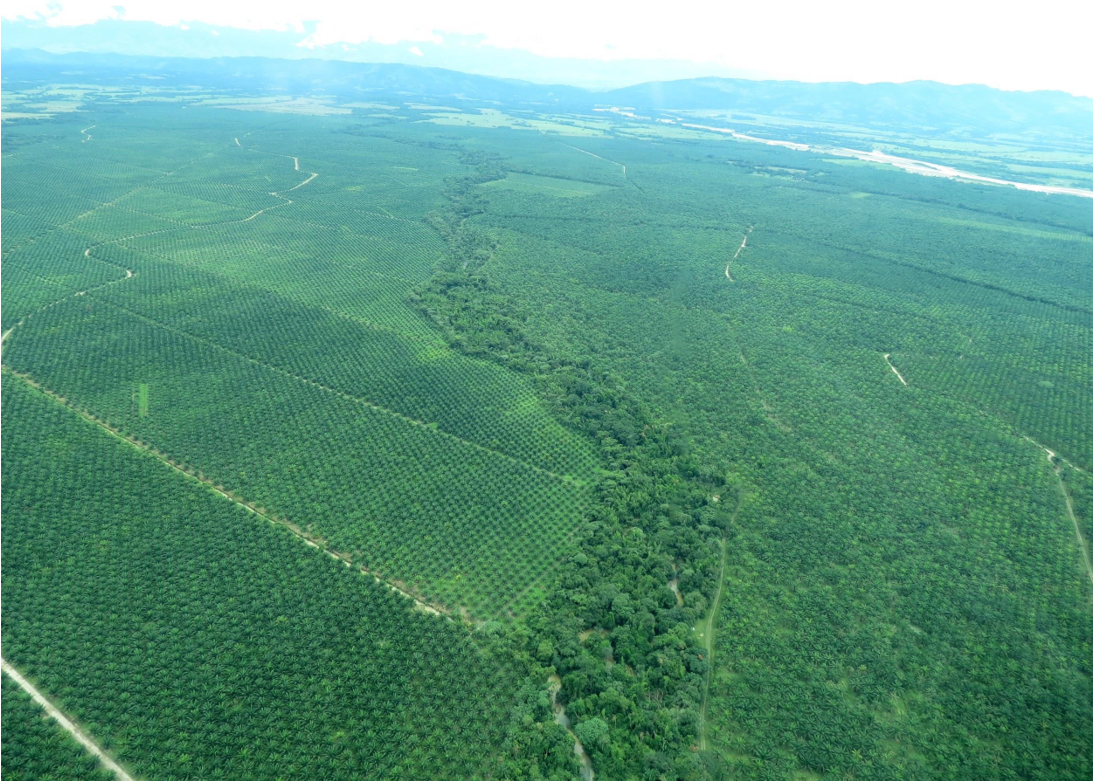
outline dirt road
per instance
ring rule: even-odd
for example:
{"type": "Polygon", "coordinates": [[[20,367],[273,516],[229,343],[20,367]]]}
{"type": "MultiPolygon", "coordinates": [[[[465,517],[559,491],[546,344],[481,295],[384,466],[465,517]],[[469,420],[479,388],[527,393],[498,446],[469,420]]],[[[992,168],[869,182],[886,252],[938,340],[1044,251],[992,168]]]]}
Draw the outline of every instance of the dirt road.
{"type": "Polygon", "coordinates": [[[1025,435],[1024,438],[1044,451],[1049,462],[1057,478],[1060,490],[1063,495],[1067,514],[1073,525],[1080,552],[1083,568],[1091,583],[1093,583],[1093,562],[1091,558],[1088,543],[1081,531],[1081,527],[1075,513],[1072,498],[1064,480],[1062,471],[1064,467],[1071,468],[1077,471],[1085,471],[1075,466],[1052,450],[1025,435]]]}
{"type": "Polygon", "coordinates": [[[744,236],[742,242],[725,268],[725,275],[730,282],[734,281],[730,272],[731,263],[736,260],[744,249],[746,248],[746,244],[748,237],[754,228],[754,226],[750,226],[744,236]]]}
{"type": "Polygon", "coordinates": [[[252,514],[274,525],[282,526],[311,547],[318,549],[330,557],[341,561],[347,566],[355,566],[360,572],[373,578],[379,583],[412,601],[414,609],[451,619],[451,611],[441,606],[432,604],[402,587],[382,578],[375,573],[360,565],[354,565],[349,554],[329,549],[322,538],[313,535],[295,523],[263,511],[250,502],[236,496],[209,479],[193,472],[173,460],[165,454],[123,433],[105,421],[88,412],[76,408],[60,395],[45,387],[28,375],[13,370],[5,365],[4,372],[16,377],[70,411],[94,424],[114,437],[142,452],[152,456],[182,475],[197,482],[252,514]]]}
{"type": "Polygon", "coordinates": [[[0,659],[0,668],[26,692],[64,729],[69,733],[92,754],[96,756],[105,768],[116,774],[121,781],[134,781],[132,777],[127,773],[90,738],[79,726],[63,714],[13,667],[6,660],[0,659]]]}
{"type": "Polygon", "coordinates": [[[620,167],[624,178],[626,178],[626,167],[625,165],[601,156],[595,154],[588,151],[569,144],[562,144],[565,146],[590,156],[613,164],[620,167]]]}
{"type": "MultiPolygon", "coordinates": [[[[706,750],[707,746],[708,696],[712,676],[714,671],[714,655],[716,647],[715,641],[721,600],[724,588],[727,553],[727,533],[722,535],[721,546],[719,580],[701,639],[705,648],[708,667],[704,684],[700,716],[699,750],[706,750]]],[[[730,525],[734,524],[748,495],[739,488],[736,507],[729,522],[730,525]]]]}
{"type": "Polygon", "coordinates": [[[884,359],[892,371],[897,377],[904,386],[908,386],[908,383],[898,370],[894,366],[889,359],[890,353],[884,354],[884,359]]]}
{"type": "Polygon", "coordinates": [[[293,187],[288,190],[290,192],[294,190],[298,189],[306,185],[318,177],[319,173],[311,173],[308,179],[307,179],[293,187]]]}

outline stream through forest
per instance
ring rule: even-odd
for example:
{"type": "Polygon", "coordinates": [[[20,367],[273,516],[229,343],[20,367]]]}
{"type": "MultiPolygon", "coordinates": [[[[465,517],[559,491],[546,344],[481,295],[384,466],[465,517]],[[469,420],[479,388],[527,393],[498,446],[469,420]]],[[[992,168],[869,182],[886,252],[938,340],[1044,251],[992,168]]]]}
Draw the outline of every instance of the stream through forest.
{"type": "Polygon", "coordinates": [[[557,695],[561,688],[561,679],[556,675],[552,675],[549,679],[552,704],[556,723],[565,728],[575,738],[574,751],[581,765],[581,776],[584,781],[594,781],[594,773],[589,756],[573,730],[569,719],[562,704],[557,701],[557,695]]]}

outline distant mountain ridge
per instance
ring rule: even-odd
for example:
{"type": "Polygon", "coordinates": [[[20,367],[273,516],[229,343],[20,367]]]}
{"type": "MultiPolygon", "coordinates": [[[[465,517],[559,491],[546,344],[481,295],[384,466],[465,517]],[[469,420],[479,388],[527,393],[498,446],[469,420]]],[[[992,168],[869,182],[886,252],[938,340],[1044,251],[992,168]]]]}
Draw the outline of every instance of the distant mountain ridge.
{"type": "Polygon", "coordinates": [[[601,92],[562,84],[551,85],[399,63],[363,63],[324,59],[289,59],[258,57],[177,58],[88,53],[54,54],[38,50],[6,49],[3,53],[5,87],[23,80],[47,80],[60,71],[94,73],[97,79],[129,84],[139,74],[155,75],[171,82],[274,93],[325,94],[345,99],[384,95],[459,99],[485,103],[524,103],[585,110],[595,107],[618,106],[640,111],[707,110],[780,117],[803,121],[909,128],[974,135],[1019,132],[1093,140],[1093,100],[1056,91],[1010,92],[979,85],[956,86],[924,81],[899,84],[814,83],[716,78],[711,77],[639,84],[601,92]]]}
{"type": "Polygon", "coordinates": [[[21,79],[40,79],[63,68],[70,72],[93,72],[102,79],[128,81],[138,74],[149,74],[180,82],[220,88],[240,88],[260,91],[298,93],[323,93],[339,97],[361,97],[362,92],[435,98],[456,96],[480,101],[528,101],[589,103],[591,92],[577,87],[541,85],[519,80],[477,75],[451,70],[394,63],[361,63],[324,59],[290,59],[257,57],[176,58],[89,53],[55,54],[38,50],[7,49],[3,51],[4,79],[6,83],[21,79]]]}
{"type": "Polygon", "coordinates": [[[892,124],[895,117],[903,123],[934,129],[949,129],[964,125],[977,128],[986,122],[1002,124],[1014,132],[1033,129],[1040,124],[1067,128],[1093,137],[1093,100],[1059,91],[1011,92],[980,85],[951,85],[929,81],[861,84],[852,82],[809,83],[789,81],[756,81],[739,79],[701,78],[667,82],[650,82],[607,92],[615,102],[638,108],[728,109],[758,114],[860,124],[892,124]]]}

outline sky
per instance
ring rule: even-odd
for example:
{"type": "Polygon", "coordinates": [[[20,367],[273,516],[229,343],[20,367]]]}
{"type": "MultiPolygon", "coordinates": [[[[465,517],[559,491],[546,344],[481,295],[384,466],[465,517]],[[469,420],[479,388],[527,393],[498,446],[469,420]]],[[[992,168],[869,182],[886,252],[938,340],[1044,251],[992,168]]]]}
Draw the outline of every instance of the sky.
{"type": "MultiPolygon", "coordinates": [[[[976,83],[1012,90],[1057,89],[1093,98],[1093,68],[1089,53],[1089,31],[1093,29],[1093,3],[1074,0],[1013,1],[1009,0],[865,0],[716,2],[687,0],[651,3],[640,0],[554,0],[538,3],[408,0],[295,0],[3,0],[3,19],[37,19],[52,27],[71,27],[108,19],[152,22],[185,30],[193,23],[249,30],[267,30],[298,35],[295,47],[329,57],[369,42],[393,46],[412,57],[443,63],[445,50],[470,44],[496,54],[524,52],[540,57],[600,61],[680,61],[693,63],[693,73],[810,81],[904,81],[927,79],[953,84],[976,83]]],[[[656,71],[655,62],[640,69],[643,80],[656,71]]]]}

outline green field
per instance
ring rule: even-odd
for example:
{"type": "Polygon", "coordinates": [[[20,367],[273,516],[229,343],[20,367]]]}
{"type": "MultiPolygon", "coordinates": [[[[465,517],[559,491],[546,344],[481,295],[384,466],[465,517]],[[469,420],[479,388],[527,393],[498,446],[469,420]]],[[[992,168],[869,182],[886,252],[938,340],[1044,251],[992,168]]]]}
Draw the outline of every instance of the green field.
{"type": "MultiPolygon", "coordinates": [[[[615,779],[1086,779],[1093,764],[1093,212],[1090,200],[944,180],[612,114],[381,96],[262,96],[166,87],[148,96],[87,89],[72,98],[82,109],[6,123],[3,163],[5,598],[3,656],[139,778],[390,778],[615,779]]],[[[5,773],[98,773],[5,682],[5,773]]],[[[1039,141],[910,139],[893,131],[890,149],[993,172],[1037,161],[1076,183],[1084,165],[1037,154],[1039,141]]],[[[799,138],[852,138],[859,127],[798,125],[799,138]]],[[[741,131],[788,130],[785,121],[755,116],[741,131]]],[[[48,96],[26,88],[4,106],[33,107],[48,96]]]]}

